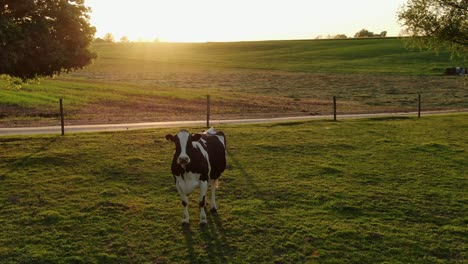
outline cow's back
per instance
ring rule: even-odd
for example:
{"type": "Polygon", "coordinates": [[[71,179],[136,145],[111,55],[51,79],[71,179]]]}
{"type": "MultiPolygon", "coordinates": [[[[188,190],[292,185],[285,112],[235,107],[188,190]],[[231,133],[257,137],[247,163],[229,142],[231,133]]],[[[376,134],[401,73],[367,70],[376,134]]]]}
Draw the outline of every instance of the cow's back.
{"type": "Polygon", "coordinates": [[[203,134],[201,138],[205,141],[206,151],[208,152],[211,168],[210,179],[218,179],[226,168],[226,151],[225,146],[226,142],[224,134],[222,132],[218,132],[216,135],[210,134],[203,134]]]}

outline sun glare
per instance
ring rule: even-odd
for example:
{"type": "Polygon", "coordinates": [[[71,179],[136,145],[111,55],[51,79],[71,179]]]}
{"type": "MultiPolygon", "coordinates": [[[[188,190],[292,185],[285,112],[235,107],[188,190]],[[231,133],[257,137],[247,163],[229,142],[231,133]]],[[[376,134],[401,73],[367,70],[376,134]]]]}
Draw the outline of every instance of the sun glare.
{"type": "Polygon", "coordinates": [[[373,31],[388,31],[390,35],[398,35],[399,27],[395,20],[395,11],[405,0],[376,1],[370,0],[349,1],[345,0],[329,1],[307,0],[254,0],[194,0],[86,0],[86,4],[92,8],[91,23],[97,27],[97,36],[102,36],[106,33],[112,33],[118,41],[123,35],[134,41],[158,39],[162,41],[183,42],[226,41],[312,38],[318,35],[337,34],[345,34],[349,36],[363,28],[373,31]]]}

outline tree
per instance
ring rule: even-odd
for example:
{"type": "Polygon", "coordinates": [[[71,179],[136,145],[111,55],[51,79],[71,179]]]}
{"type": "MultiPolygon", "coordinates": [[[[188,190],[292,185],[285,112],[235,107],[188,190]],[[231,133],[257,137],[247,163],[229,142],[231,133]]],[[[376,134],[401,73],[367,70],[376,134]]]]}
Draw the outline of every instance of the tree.
{"type": "Polygon", "coordinates": [[[359,38],[374,37],[374,33],[367,30],[365,29],[363,29],[359,31],[354,35],[354,38],[359,38]]]}
{"type": "Polygon", "coordinates": [[[105,42],[111,43],[115,42],[115,39],[112,33],[106,33],[103,38],[105,42]]]}
{"type": "Polygon", "coordinates": [[[348,37],[344,34],[338,34],[333,37],[335,39],[345,39],[348,37]]]}
{"type": "Polygon", "coordinates": [[[95,38],[94,41],[94,43],[103,43],[106,41],[104,39],[97,37],[99,38],[95,38]]]}
{"type": "Polygon", "coordinates": [[[374,34],[374,33],[369,31],[365,29],[363,29],[359,31],[354,35],[354,38],[368,38],[377,37],[381,37],[385,38],[387,35],[387,31],[383,31],[379,34],[374,34]]]}
{"type": "Polygon", "coordinates": [[[83,0],[0,0],[0,74],[21,78],[23,81],[43,76],[50,76],[82,68],[90,63],[97,55],[88,49],[94,37],[95,29],[89,22],[89,15],[90,9],[85,6],[83,0]]]}
{"type": "Polygon", "coordinates": [[[404,33],[410,37],[411,44],[416,47],[429,49],[438,52],[443,46],[447,46],[451,52],[465,57],[468,50],[468,0],[409,0],[407,4],[402,7],[398,12],[398,18],[400,23],[404,28],[404,33]]]}
{"type": "Polygon", "coordinates": [[[120,38],[120,42],[123,43],[129,43],[130,41],[128,37],[127,36],[123,36],[120,38]]]}

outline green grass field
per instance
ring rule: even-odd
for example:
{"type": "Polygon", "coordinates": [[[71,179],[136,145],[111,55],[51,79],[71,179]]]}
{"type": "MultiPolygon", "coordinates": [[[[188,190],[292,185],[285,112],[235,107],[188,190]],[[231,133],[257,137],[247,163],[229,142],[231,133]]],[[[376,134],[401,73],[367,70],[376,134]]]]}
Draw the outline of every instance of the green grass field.
{"type": "MultiPolygon", "coordinates": [[[[264,41],[256,42],[208,43],[143,43],[117,44],[96,44],[94,48],[101,58],[94,68],[98,72],[104,73],[115,70],[115,65],[120,63],[119,71],[131,70],[135,67],[142,68],[142,63],[148,69],[172,65],[204,67],[253,69],[297,71],[305,72],[385,74],[400,75],[441,75],[446,67],[459,63],[464,64],[461,60],[450,61],[450,53],[443,52],[439,55],[426,51],[410,50],[406,48],[404,40],[396,38],[380,39],[321,40],[264,41]]],[[[151,75],[151,70],[146,73],[151,75]]]]}
{"type": "Polygon", "coordinates": [[[190,196],[192,222],[189,227],[181,227],[182,210],[170,171],[170,165],[173,146],[163,138],[166,133],[175,133],[178,129],[164,129],[114,133],[71,134],[66,136],[0,137],[0,263],[465,263],[467,258],[467,201],[468,141],[466,135],[468,127],[468,114],[416,118],[400,117],[341,121],[337,122],[319,121],[256,125],[240,125],[219,127],[227,134],[229,167],[222,177],[218,195],[219,216],[208,215],[208,227],[199,227],[197,221],[196,195],[190,196]]]}
{"type": "Polygon", "coordinates": [[[451,61],[449,53],[443,52],[438,56],[426,51],[413,51],[406,49],[401,39],[389,38],[383,39],[276,41],[221,43],[166,43],[94,44],[98,57],[94,64],[80,71],[26,85],[21,89],[5,88],[6,82],[0,80],[0,127],[16,126],[57,125],[58,98],[64,98],[67,124],[110,123],[199,119],[204,117],[204,96],[210,94],[213,100],[213,117],[220,119],[253,117],[330,114],[332,110],[331,101],[333,96],[339,96],[340,113],[415,111],[417,94],[422,94],[424,110],[468,109],[467,77],[441,76],[446,67],[465,65],[460,61],[451,61]]]}

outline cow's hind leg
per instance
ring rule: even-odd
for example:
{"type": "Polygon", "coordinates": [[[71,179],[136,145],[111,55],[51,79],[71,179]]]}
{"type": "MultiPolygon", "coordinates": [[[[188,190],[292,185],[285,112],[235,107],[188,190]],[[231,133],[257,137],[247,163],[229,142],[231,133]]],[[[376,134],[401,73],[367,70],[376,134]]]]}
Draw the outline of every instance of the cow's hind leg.
{"type": "Polygon", "coordinates": [[[217,213],[216,198],[215,194],[218,183],[218,179],[214,179],[216,180],[210,180],[211,192],[211,205],[210,212],[214,214],[216,214],[217,213]]]}
{"type": "Polygon", "coordinates": [[[207,224],[207,219],[205,211],[205,201],[206,195],[208,188],[208,182],[206,181],[201,181],[200,184],[200,194],[199,198],[200,216],[200,224],[205,225],[203,224],[207,224]]]}

